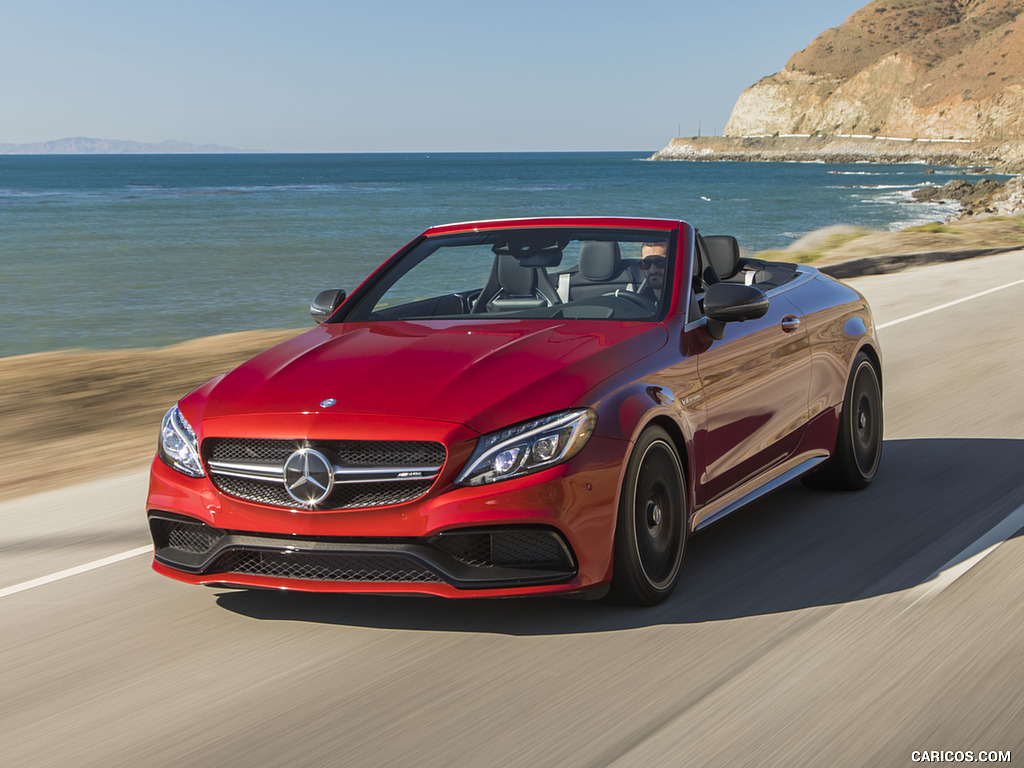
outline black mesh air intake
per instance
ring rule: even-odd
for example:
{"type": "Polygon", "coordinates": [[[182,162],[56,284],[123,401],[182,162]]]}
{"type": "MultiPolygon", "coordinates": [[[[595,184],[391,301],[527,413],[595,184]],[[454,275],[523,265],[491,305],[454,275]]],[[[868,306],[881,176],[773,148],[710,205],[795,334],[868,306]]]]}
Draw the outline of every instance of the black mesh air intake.
{"type": "Polygon", "coordinates": [[[189,521],[182,519],[171,519],[150,517],[150,525],[155,547],[158,551],[167,548],[190,554],[204,554],[212,550],[219,540],[223,537],[225,532],[211,527],[199,521],[189,521]]]}
{"type": "Polygon", "coordinates": [[[399,556],[367,554],[242,551],[226,552],[207,571],[211,573],[227,573],[322,581],[363,582],[441,582],[440,578],[411,559],[399,556]]]}
{"type": "Polygon", "coordinates": [[[484,531],[460,532],[456,531],[434,537],[430,543],[464,564],[476,567],[496,567],[535,569],[571,570],[575,567],[568,549],[557,532],[546,529],[527,529],[506,528],[484,531]]]}

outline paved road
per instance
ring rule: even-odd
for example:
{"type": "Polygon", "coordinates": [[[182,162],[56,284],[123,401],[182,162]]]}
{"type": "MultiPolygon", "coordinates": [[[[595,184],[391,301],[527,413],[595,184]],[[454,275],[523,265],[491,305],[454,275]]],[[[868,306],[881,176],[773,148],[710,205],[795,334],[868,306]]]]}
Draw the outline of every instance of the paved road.
{"type": "MultiPolygon", "coordinates": [[[[881,472],[871,489],[860,494],[812,493],[796,484],[692,539],[681,587],[668,603],[650,610],[626,610],[570,600],[462,601],[250,593],[192,588],[153,575],[145,554],[9,595],[1,589],[144,545],[144,475],[130,475],[0,505],[0,764],[12,766],[628,766],[910,766],[915,750],[1008,751],[1024,761],[1024,518],[1024,343],[1021,338],[1024,283],[881,329],[885,360],[886,444],[881,472]]],[[[881,324],[1024,277],[1024,252],[853,281],[869,296],[881,324]]]]}

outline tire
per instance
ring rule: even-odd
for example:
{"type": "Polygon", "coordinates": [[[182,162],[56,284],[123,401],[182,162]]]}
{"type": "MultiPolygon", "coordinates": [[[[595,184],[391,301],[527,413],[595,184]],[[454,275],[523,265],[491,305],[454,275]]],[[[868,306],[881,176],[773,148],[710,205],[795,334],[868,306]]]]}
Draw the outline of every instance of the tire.
{"type": "Polygon", "coordinates": [[[616,604],[641,606],[659,604],[670,595],[678,582],[687,536],[687,500],[686,481],[678,453],[668,433],[660,427],[650,427],[642,433],[629,458],[619,506],[615,539],[613,574],[608,600],[616,604]]]}
{"type": "Polygon", "coordinates": [[[817,470],[803,478],[804,485],[812,489],[861,490],[870,485],[878,469],[882,452],[883,416],[881,389],[877,370],[869,357],[863,351],[857,355],[846,390],[835,449],[831,458],[817,470]]]}

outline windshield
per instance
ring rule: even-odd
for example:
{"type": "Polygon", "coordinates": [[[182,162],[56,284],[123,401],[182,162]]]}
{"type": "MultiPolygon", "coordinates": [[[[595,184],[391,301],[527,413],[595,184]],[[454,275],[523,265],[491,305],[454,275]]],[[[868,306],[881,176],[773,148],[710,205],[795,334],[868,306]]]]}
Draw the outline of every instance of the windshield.
{"type": "Polygon", "coordinates": [[[537,228],[493,231],[432,237],[422,241],[401,257],[343,318],[347,321],[446,319],[469,317],[652,320],[663,318],[668,306],[675,243],[668,232],[627,229],[563,229],[537,228]]]}

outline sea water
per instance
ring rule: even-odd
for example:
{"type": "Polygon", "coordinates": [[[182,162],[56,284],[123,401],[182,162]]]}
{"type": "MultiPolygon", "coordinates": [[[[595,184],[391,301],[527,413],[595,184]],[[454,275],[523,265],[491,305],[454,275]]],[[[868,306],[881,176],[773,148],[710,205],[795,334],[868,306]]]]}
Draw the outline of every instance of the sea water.
{"type": "Polygon", "coordinates": [[[164,345],[193,337],[257,328],[297,328],[309,324],[308,303],[322,288],[354,289],[376,266],[429,225],[476,219],[558,215],[619,215],[685,219],[706,234],[734,234],[747,252],[783,247],[806,232],[837,223],[888,230],[947,217],[952,208],[910,201],[913,188],[964,176],[961,169],[915,165],[830,165],[814,163],[651,162],[645,153],[504,153],[500,154],[382,154],[83,156],[0,156],[0,357],[63,348],[108,348],[164,345]]]}

